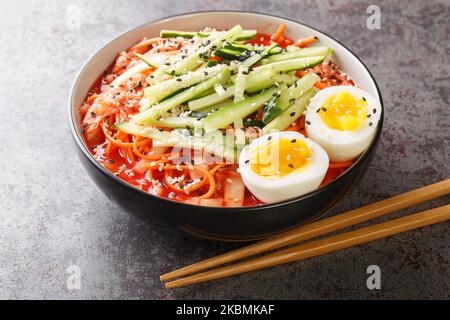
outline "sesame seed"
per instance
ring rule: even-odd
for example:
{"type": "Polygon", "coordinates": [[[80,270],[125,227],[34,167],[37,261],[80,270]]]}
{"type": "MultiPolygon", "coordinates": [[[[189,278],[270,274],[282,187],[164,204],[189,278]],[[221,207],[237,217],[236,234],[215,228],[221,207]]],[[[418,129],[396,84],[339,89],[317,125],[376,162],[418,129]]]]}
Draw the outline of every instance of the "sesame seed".
{"type": "Polygon", "coordinates": [[[291,140],[291,143],[296,143],[297,141],[298,140],[295,139],[291,140]]]}
{"type": "Polygon", "coordinates": [[[296,114],[296,112],[293,112],[289,115],[292,117],[294,117],[296,114]]]}
{"type": "Polygon", "coordinates": [[[304,122],[308,125],[311,125],[311,122],[309,121],[304,122]]]}

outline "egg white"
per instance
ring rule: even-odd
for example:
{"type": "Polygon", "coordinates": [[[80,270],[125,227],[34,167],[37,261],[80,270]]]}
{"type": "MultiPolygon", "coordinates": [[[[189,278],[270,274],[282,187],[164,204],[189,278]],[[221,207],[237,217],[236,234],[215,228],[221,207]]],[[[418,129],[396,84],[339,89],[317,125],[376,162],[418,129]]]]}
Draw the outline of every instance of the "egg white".
{"type": "Polygon", "coordinates": [[[334,86],[321,90],[311,101],[306,112],[306,130],[308,137],[325,149],[329,157],[332,162],[343,162],[353,160],[362,154],[370,145],[375,135],[382,111],[381,105],[377,98],[363,90],[353,86],[334,86]],[[344,91],[350,92],[356,99],[366,98],[367,104],[367,114],[371,116],[367,117],[360,127],[346,131],[329,128],[323,121],[317,111],[325,102],[331,96],[344,91]]]}
{"type": "Polygon", "coordinates": [[[245,147],[241,153],[239,161],[239,167],[241,175],[245,185],[252,193],[256,197],[264,203],[273,203],[282,201],[302,195],[317,189],[323,181],[329,165],[329,159],[327,153],[316,143],[297,132],[292,132],[286,131],[265,135],[253,141],[249,146],[245,147]],[[286,139],[298,139],[304,141],[312,153],[311,160],[307,167],[302,170],[295,171],[285,176],[262,176],[256,173],[251,169],[251,165],[248,161],[251,155],[251,149],[259,145],[268,143],[267,142],[270,135],[274,141],[281,138],[286,139]]]}

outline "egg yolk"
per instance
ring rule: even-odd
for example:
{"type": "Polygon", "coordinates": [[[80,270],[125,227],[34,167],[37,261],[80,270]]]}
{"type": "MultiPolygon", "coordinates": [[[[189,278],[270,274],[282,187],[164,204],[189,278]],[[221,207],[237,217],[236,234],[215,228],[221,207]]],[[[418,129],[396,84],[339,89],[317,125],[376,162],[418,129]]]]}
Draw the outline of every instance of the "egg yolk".
{"type": "Polygon", "coordinates": [[[330,128],[333,129],[345,131],[353,130],[361,126],[367,118],[367,102],[363,99],[357,99],[350,93],[345,91],[329,97],[318,111],[320,116],[325,124],[330,128]]]}
{"type": "Polygon", "coordinates": [[[311,151],[305,142],[299,139],[278,139],[273,141],[269,140],[267,144],[255,146],[251,152],[250,165],[252,171],[262,176],[284,176],[296,171],[305,169],[311,161],[312,152],[311,151]]]}

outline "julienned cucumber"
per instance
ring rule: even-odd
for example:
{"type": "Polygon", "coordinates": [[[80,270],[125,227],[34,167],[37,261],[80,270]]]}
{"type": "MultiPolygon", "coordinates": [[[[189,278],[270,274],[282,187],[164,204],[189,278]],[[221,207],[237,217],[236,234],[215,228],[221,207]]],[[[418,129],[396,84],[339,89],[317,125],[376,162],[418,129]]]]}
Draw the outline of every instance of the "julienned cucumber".
{"type": "Polygon", "coordinates": [[[270,70],[276,72],[286,72],[308,68],[311,68],[321,63],[325,60],[326,56],[316,56],[312,57],[308,57],[282,61],[272,63],[261,66],[255,68],[254,71],[263,71],[270,70]]]}
{"type": "MultiPolygon", "coordinates": [[[[258,92],[269,87],[273,86],[274,82],[273,76],[274,76],[273,72],[268,71],[255,74],[256,73],[251,72],[248,76],[245,83],[245,91],[252,93],[258,92]]],[[[219,103],[229,98],[233,97],[235,92],[236,86],[234,85],[225,90],[224,94],[219,94],[215,93],[205,97],[195,100],[189,102],[189,109],[192,111],[196,111],[219,103]]]]}
{"type": "Polygon", "coordinates": [[[204,45],[202,46],[192,54],[178,62],[166,70],[166,73],[171,74],[181,75],[196,68],[204,62],[203,58],[208,58],[216,48],[222,48],[226,42],[230,43],[234,41],[241,35],[243,31],[242,27],[238,25],[218,37],[213,39],[203,40],[204,45]]]}
{"type": "Polygon", "coordinates": [[[281,95],[277,101],[277,107],[283,111],[291,105],[301,96],[312,87],[315,83],[321,81],[320,77],[316,73],[309,72],[287,89],[281,95]]]}
{"type": "MultiPolygon", "coordinates": [[[[211,33],[205,32],[187,32],[183,31],[167,30],[162,30],[160,36],[162,38],[174,38],[179,37],[188,38],[192,38],[195,36],[206,37],[210,36],[211,33]]],[[[244,30],[240,36],[235,40],[238,41],[242,41],[251,40],[257,37],[257,30],[244,30]]]]}
{"type": "Polygon", "coordinates": [[[188,73],[179,77],[162,82],[146,88],[144,92],[147,99],[151,102],[158,102],[164,98],[169,96],[175,92],[184,89],[208,79],[214,76],[220,72],[224,69],[224,65],[217,65],[217,66],[188,73]]]}
{"type": "Polygon", "coordinates": [[[133,117],[133,122],[142,123],[153,121],[166,112],[175,107],[212,88],[219,83],[225,83],[229,81],[230,73],[230,69],[226,69],[221,72],[213,77],[188,89],[173,97],[149,109],[138,114],[133,117]]]}
{"type": "Polygon", "coordinates": [[[268,124],[290,106],[302,95],[313,86],[316,82],[320,81],[320,77],[314,73],[308,73],[297,81],[291,86],[289,88],[285,87],[281,89],[281,93],[280,95],[274,104],[270,104],[265,108],[263,116],[263,120],[264,124],[268,124]]]}
{"type": "Polygon", "coordinates": [[[170,117],[166,118],[162,118],[150,124],[158,127],[171,128],[190,128],[201,127],[202,125],[202,120],[194,117],[170,117]]]}
{"type": "Polygon", "coordinates": [[[219,110],[204,119],[204,127],[207,132],[223,128],[237,120],[242,119],[247,116],[256,111],[272,98],[274,94],[276,94],[279,89],[276,87],[256,95],[239,102],[223,107],[219,110]]]}
{"type": "Polygon", "coordinates": [[[113,129],[122,131],[126,133],[149,138],[153,140],[153,146],[158,147],[170,147],[185,148],[203,150],[232,162],[235,162],[237,158],[236,152],[234,148],[230,148],[224,141],[224,139],[211,139],[207,138],[199,139],[192,136],[184,136],[180,134],[176,134],[171,132],[163,131],[162,132],[155,128],[151,127],[146,127],[135,123],[125,122],[124,123],[114,124],[113,129]]]}
{"type": "Polygon", "coordinates": [[[321,56],[328,57],[332,53],[332,49],[328,47],[313,47],[301,49],[294,51],[273,55],[267,58],[262,60],[262,65],[280,61],[296,59],[297,58],[303,58],[308,57],[321,56]]]}
{"type": "Polygon", "coordinates": [[[308,105],[310,101],[315,95],[317,92],[319,90],[313,87],[309,90],[296,101],[292,106],[287,109],[280,115],[262,129],[264,134],[269,134],[274,131],[278,131],[283,130],[287,128],[302,115],[308,105]]]}
{"type": "MultiPolygon", "coordinates": [[[[262,120],[264,124],[268,123],[278,116],[278,115],[282,113],[281,107],[277,106],[277,102],[279,101],[278,94],[277,96],[272,98],[269,103],[265,106],[262,120]]],[[[288,87],[287,86],[284,82],[279,88],[279,92],[282,92],[279,94],[283,94],[287,91],[288,87]]]]}

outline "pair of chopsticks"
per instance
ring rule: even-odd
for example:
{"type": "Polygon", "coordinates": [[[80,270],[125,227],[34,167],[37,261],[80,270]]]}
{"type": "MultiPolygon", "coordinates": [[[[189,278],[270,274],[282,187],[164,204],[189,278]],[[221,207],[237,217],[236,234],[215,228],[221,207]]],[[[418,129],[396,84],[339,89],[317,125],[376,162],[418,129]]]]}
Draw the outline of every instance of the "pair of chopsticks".
{"type": "Polygon", "coordinates": [[[253,244],[191,265],[161,276],[160,280],[164,282],[186,276],[187,277],[172,281],[165,284],[166,288],[176,288],[232,276],[256,270],[322,255],[407,231],[442,222],[450,219],[450,204],[370,226],[303,244],[287,249],[253,259],[200,273],[196,273],[231,262],[307,240],[370,220],[418,204],[446,195],[450,193],[450,179],[449,179],[411,191],[325,219],[302,226],[295,229],[253,244]]]}

